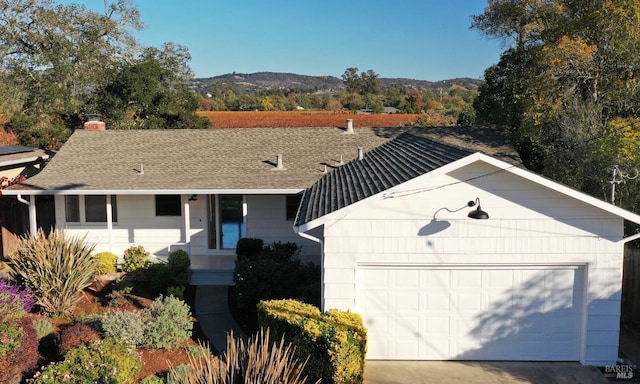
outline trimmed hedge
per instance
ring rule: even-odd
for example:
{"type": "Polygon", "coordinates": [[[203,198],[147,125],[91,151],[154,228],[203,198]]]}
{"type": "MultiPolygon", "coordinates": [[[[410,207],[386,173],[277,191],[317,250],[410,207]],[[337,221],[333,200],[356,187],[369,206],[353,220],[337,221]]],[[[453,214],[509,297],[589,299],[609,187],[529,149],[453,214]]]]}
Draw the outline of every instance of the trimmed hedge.
{"type": "Polygon", "coordinates": [[[272,340],[280,340],[283,336],[285,341],[296,345],[295,357],[300,361],[304,361],[309,358],[304,371],[312,383],[321,378],[323,383],[348,384],[362,384],[364,379],[365,357],[367,346],[367,334],[360,315],[355,313],[333,310],[322,313],[317,307],[294,300],[273,300],[260,302],[258,306],[258,319],[260,327],[270,329],[272,340]]]}

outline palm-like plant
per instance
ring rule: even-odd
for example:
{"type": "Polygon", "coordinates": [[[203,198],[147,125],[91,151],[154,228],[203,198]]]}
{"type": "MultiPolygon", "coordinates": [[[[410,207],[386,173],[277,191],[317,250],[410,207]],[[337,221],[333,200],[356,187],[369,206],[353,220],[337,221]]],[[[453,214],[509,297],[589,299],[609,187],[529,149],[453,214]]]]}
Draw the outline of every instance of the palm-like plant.
{"type": "Polygon", "coordinates": [[[31,289],[36,298],[36,303],[46,313],[52,316],[62,316],[71,310],[81,298],[80,293],[94,281],[96,267],[96,262],[92,255],[95,245],[88,244],[84,237],[69,237],[59,230],[54,230],[47,235],[41,229],[32,237],[25,236],[20,239],[17,253],[10,263],[10,270],[13,276],[22,281],[24,285],[31,289]]]}
{"type": "Polygon", "coordinates": [[[265,331],[260,330],[258,334],[245,343],[242,339],[235,339],[232,331],[227,337],[227,351],[220,358],[210,355],[203,357],[189,356],[190,369],[178,371],[172,367],[171,374],[175,383],[184,384],[304,384],[307,378],[302,376],[306,362],[301,363],[293,357],[294,349],[291,344],[285,346],[283,338],[279,343],[269,344],[269,329],[265,331]]]}

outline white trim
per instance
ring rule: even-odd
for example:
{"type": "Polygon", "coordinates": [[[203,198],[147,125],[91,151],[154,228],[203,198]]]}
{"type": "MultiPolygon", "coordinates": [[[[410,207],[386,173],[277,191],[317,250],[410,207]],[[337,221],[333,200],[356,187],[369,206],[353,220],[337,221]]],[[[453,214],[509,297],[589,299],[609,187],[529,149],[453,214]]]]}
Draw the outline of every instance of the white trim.
{"type": "Polygon", "coordinates": [[[2,191],[2,195],[22,195],[27,194],[32,195],[104,195],[108,194],[113,195],[156,195],[209,194],[220,195],[231,194],[235,195],[286,194],[295,194],[305,190],[303,188],[296,188],[292,189],[161,189],[139,190],[117,190],[113,189],[97,190],[70,189],[58,190],[51,189],[45,190],[6,189],[2,191]]]}
{"type": "Polygon", "coordinates": [[[441,269],[472,270],[485,269],[498,270],[503,269],[508,270],[516,268],[525,270],[530,269],[583,269],[589,264],[585,262],[567,263],[478,263],[400,263],[378,262],[357,262],[355,268],[374,269],[392,268],[395,269],[441,269]]]}
{"type": "Polygon", "coordinates": [[[43,156],[38,156],[18,159],[1,161],[0,163],[0,167],[6,167],[16,165],[28,165],[28,164],[41,162],[45,160],[47,160],[51,157],[48,155],[41,155],[43,156]]]}

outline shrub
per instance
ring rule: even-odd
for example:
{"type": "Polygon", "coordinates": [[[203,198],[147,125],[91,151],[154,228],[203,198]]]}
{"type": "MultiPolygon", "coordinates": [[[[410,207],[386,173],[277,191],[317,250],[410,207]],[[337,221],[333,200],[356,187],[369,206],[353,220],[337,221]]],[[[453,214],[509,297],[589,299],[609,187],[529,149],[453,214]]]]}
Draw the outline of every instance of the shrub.
{"type": "Polygon", "coordinates": [[[184,296],[185,288],[184,286],[172,286],[167,289],[167,294],[168,296],[172,296],[181,300],[184,300],[184,296]]]}
{"type": "Polygon", "coordinates": [[[5,307],[8,305],[13,306],[19,302],[25,312],[31,312],[35,303],[35,299],[30,289],[28,288],[21,289],[20,285],[16,285],[4,280],[0,280],[0,306],[5,307]]]}
{"type": "Polygon", "coordinates": [[[76,348],[86,343],[100,339],[99,333],[88,325],[84,323],[77,323],[64,328],[60,333],[59,340],[59,355],[66,355],[71,349],[76,348]]]}
{"type": "Polygon", "coordinates": [[[263,239],[251,238],[242,238],[237,241],[236,253],[238,260],[246,258],[251,258],[253,259],[258,257],[263,249],[264,243],[263,239]]]}
{"type": "Polygon", "coordinates": [[[37,335],[38,339],[41,339],[54,334],[54,330],[53,326],[49,320],[41,318],[33,320],[33,325],[37,335]]]}
{"type": "Polygon", "coordinates": [[[32,383],[41,384],[51,384],[64,382],[76,384],[91,383],[110,383],[119,384],[132,383],[136,376],[141,370],[141,358],[134,348],[123,340],[108,338],[101,341],[96,341],[70,350],[66,355],[64,361],[50,364],[41,372],[37,372],[32,383]]]}
{"type": "Polygon", "coordinates": [[[296,257],[299,252],[299,247],[292,243],[275,243],[269,246],[265,246],[259,257],[253,258],[246,257],[237,259],[234,274],[234,281],[236,285],[233,291],[235,293],[234,302],[240,312],[245,314],[245,326],[254,327],[257,323],[256,304],[263,300],[284,299],[295,299],[319,306],[321,293],[320,276],[320,268],[312,264],[303,265],[296,257]]]}
{"type": "Polygon", "coordinates": [[[163,262],[157,262],[148,264],[144,272],[148,280],[150,285],[153,290],[159,293],[166,293],[168,287],[172,284],[173,280],[172,276],[167,264],[163,262]]]}
{"type": "Polygon", "coordinates": [[[59,349],[56,335],[52,324],[47,319],[39,318],[32,321],[38,340],[38,350],[44,359],[56,359],[59,355],[59,349]]]}
{"type": "Polygon", "coordinates": [[[11,267],[13,275],[22,280],[33,293],[36,298],[36,304],[40,306],[45,313],[54,316],[60,316],[70,311],[81,298],[79,294],[93,282],[96,266],[92,254],[94,245],[88,245],[84,238],[74,237],[66,237],[62,231],[55,230],[46,235],[40,228],[34,237],[24,237],[20,239],[18,253],[11,261],[11,267]]]}
{"type": "Polygon", "coordinates": [[[189,275],[190,261],[189,254],[185,250],[179,249],[169,253],[167,264],[169,270],[173,278],[173,285],[187,285],[189,282],[189,275]]]}
{"type": "Polygon", "coordinates": [[[183,301],[174,297],[170,296],[165,297],[161,295],[151,303],[149,307],[143,310],[143,318],[147,326],[145,329],[144,345],[149,348],[162,349],[170,349],[190,338],[193,325],[190,313],[189,306],[183,301]]]}
{"type": "Polygon", "coordinates": [[[134,272],[140,270],[144,268],[149,264],[150,260],[150,253],[145,250],[143,246],[139,245],[140,246],[132,246],[125,250],[123,258],[122,269],[125,272],[134,272]]]}
{"type": "Polygon", "coordinates": [[[106,297],[109,299],[108,306],[113,307],[120,307],[125,305],[130,302],[130,295],[134,287],[133,283],[132,283],[127,280],[120,279],[115,282],[113,290],[106,297]]]}
{"type": "Polygon", "coordinates": [[[105,337],[110,337],[127,340],[131,345],[139,346],[143,344],[144,338],[145,323],[141,315],[140,311],[115,311],[104,314],[102,320],[102,328],[105,337]]]}
{"type": "Polygon", "coordinates": [[[15,341],[17,345],[14,350],[4,355],[0,360],[0,382],[4,383],[19,382],[22,374],[35,368],[39,359],[38,348],[38,338],[32,320],[29,316],[24,316],[17,320],[16,325],[20,332],[15,341]]]}
{"type": "Polygon", "coordinates": [[[118,256],[110,252],[101,252],[94,255],[96,262],[96,274],[106,274],[115,273],[117,270],[117,262],[118,256]]]}
{"type": "Polygon", "coordinates": [[[242,339],[234,339],[232,331],[227,337],[227,353],[219,357],[209,355],[200,357],[189,355],[189,367],[179,366],[170,370],[171,383],[181,384],[202,383],[231,383],[236,382],[250,384],[277,384],[281,383],[296,384],[306,383],[306,377],[302,376],[305,363],[294,358],[294,347],[290,344],[285,345],[283,340],[278,343],[269,344],[269,330],[261,332],[254,337],[250,338],[246,344],[242,339]]]}
{"type": "Polygon", "coordinates": [[[165,384],[165,380],[163,378],[156,376],[145,376],[140,382],[140,384],[165,384]]]}
{"type": "Polygon", "coordinates": [[[363,382],[367,340],[366,329],[363,324],[361,316],[357,314],[335,310],[322,313],[316,307],[293,300],[276,300],[267,302],[261,302],[258,307],[260,325],[271,329],[274,338],[282,337],[297,346],[296,357],[303,358],[310,357],[305,372],[312,378],[322,378],[336,384],[359,384],[363,382]]]}

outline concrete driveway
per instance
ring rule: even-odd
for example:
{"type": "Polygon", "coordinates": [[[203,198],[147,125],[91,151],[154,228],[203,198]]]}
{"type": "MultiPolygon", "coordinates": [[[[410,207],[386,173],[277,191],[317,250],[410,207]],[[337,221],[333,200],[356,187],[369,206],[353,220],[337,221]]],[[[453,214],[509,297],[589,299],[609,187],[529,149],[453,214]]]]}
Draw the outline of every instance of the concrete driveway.
{"type": "Polygon", "coordinates": [[[392,384],[401,383],[424,384],[505,384],[510,383],[597,384],[610,384],[597,368],[584,366],[578,363],[530,362],[476,362],[468,361],[462,362],[440,361],[376,361],[368,360],[366,364],[364,384],[392,384]]]}

